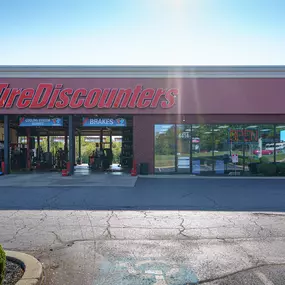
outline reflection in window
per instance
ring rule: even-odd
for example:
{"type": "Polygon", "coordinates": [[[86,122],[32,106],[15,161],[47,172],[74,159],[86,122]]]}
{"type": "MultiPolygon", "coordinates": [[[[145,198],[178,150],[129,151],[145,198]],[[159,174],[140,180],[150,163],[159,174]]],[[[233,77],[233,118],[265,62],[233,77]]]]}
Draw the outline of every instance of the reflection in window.
{"type": "Polygon", "coordinates": [[[180,125],[177,125],[177,172],[182,173],[189,173],[190,171],[190,163],[191,159],[190,155],[191,141],[191,125],[183,124],[180,125]]]}
{"type": "Polygon", "coordinates": [[[192,155],[193,163],[193,173],[196,174],[211,172],[213,171],[213,144],[212,125],[204,124],[206,125],[200,125],[192,125],[192,131],[193,143],[192,147],[193,151],[192,155]]]}
{"type": "Polygon", "coordinates": [[[265,125],[249,125],[245,126],[244,130],[247,135],[245,138],[245,169],[248,170],[248,164],[252,162],[258,162],[262,160],[270,162],[274,162],[274,125],[269,125],[263,124],[265,125]]]}
{"type": "Polygon", "coordinates": [[[175,150],[176,146],[175,129],[175,125],[171,124],[164,124],[160,125],[155,125],[155,172],[174,172],[175,170],[175,150]]]}
{"type": "Polygon", "coordinates": [[[215,125],[203,124],[156,125],[155,128],[155,172],[181,172],[199,174],[208,174],[212,173],[219,174],[228,174],[235,171],[241,172],[248,171],[250,163],[259,162],[262,160],[266,162],[274,162],[276,156],[276,162],[285,162],[285,125],[276,125],[276,130],[274,124],[232,124],[228,123],[215,125]],[[234,164],[232,161],[232,154],[238,154],[238,162],[234,164]]]}
{"type": "Polygon", "coordinates": [[[235,170],[235,166],[231,161],[231,150],[230,133],[232,129],[232,125],[226,124],[222,125],[215,125],[213,126],[214,156],[214,170],[216,174],[223,174],[234,171],[235,170]]]}

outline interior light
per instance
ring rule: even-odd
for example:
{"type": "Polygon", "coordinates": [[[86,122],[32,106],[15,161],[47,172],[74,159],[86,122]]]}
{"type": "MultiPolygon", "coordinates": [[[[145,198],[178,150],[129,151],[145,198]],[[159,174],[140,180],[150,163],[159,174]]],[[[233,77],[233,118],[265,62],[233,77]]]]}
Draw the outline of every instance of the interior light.
{"type": "Polygon", "coordinates": [[[245,128],[247,129],[257,128],[259,126],[254,125],[253,126],[249,126],[245,128]]]}

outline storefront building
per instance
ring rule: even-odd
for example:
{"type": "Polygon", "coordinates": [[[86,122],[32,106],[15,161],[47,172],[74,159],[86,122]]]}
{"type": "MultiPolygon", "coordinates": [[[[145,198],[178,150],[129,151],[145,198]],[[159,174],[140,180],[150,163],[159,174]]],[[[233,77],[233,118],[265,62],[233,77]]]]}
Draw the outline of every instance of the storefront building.
{"type": "MultiPolygon", "coordinates": [[[[247,172],[249,163],[262,159],[274,162],[285,162],[285,67],[278,67],[152,67],[30,67],[0,67],[0,133],[4,146],[5,164],[8,172],[9,155],[8,146],[11,141],[11,132],[23,132],[23,128],[16,128],[26,120],[37,118],[62,118],[61,127],[68,133],[70,150],[75,148],[74,136],[86,127],[86,122],[93,124],[102,122],[110,124],[119,119],[126,120],[126,126],[132,130],[132,157],[136,164],[147,163],[149,173],[164,174],[162,173],[210,174],[222,175],[237,171],[241,173],[247,172]],[[238,155],[237,163],[232,160],[233,155],[238,155]]],[[[75,160],[72,150],[69,156],[71,163],[75,160]]]]}

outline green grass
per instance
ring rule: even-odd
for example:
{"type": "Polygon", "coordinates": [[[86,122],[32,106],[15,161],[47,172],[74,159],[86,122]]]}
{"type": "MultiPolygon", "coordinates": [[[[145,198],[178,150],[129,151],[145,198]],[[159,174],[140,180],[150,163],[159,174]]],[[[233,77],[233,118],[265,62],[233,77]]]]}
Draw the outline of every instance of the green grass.
{"type": "Polygon", "coordinates": [[[173,155],[155,155],[155,166],[158,167],[174,167],[175,165],[175,156],[173,155]]]}
{"type": "Polygon", "coordinates": [[[285,153],[280,153],[276,154],[276,159],[277,163],[279,161],[281,161],[285,159],[285,153]]]}

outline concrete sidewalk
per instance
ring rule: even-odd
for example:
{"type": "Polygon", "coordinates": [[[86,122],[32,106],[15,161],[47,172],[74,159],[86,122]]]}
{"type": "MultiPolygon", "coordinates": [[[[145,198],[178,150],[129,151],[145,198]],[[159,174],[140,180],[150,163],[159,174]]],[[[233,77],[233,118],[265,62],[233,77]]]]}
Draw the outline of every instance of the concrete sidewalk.
{"type": "Polygon", "coordinates": [[[91,186],[97,186],[104,187],[102,186],[115,187],[134,187],[137,179],[137,177],[133,177],[127,174],[100,173],[96,174],[84,175],[77,175],[65,177],[61,176],[61,173],[50,172],[46,173],[33,173],[13,174],[2,176],[0,176],[0,187],[61,187],[74,186],[78,187],[91,186]]]}
{"type": "Polygon", "coordinates": [[[284,180],[285,176],[255,176],[227,175],[211,175],[213,176],[208,175],[208,176],[188,174],[153,174],[151,175],[138,175],[139,178],[152,179],[218,179],[216,180],[225,179],[229,179],[252,180],[250,179],[257,180],[265,180],[263,179],[269,180],[273,179],[274,180],[284,180]]]}

